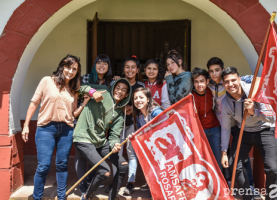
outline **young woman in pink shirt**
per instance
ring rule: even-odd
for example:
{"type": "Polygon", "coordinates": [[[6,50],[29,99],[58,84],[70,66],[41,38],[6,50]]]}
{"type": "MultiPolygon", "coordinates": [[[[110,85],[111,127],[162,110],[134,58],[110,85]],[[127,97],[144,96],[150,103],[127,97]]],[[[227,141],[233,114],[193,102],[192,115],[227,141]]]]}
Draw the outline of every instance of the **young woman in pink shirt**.
{"type": "Polygon", "coordinates": [[[56,146],[56,166],[57,190],[58,200],[65,199],[66,187],[68,173],[67,168],[68,159],[71,149],[74,123],[73,122],[75,117],[79,115],[83,108],[90,99],[90,96],[85,95],[85,99],[81,106],[77,109],[77,105],[78,91],[80,87],[80,78],[81,70],[80,59],[75,56],[67,55],[59,64],[57,69],[52,76],[45,76],[40,82],[31,101],[30,105],[28,109],[22,133],[22,137],[25,143],[28,141],[29,129],[29,123],[33,115],[39,104],[41,105],[39,112],[37,123],[37,128],[35,138],[37,152],[38,164],[34,179],[34,189],[33,196],[35,200],[40,200],[43,194],[46,178],[51,166],[51,160],[54,149],[56,146]]]}

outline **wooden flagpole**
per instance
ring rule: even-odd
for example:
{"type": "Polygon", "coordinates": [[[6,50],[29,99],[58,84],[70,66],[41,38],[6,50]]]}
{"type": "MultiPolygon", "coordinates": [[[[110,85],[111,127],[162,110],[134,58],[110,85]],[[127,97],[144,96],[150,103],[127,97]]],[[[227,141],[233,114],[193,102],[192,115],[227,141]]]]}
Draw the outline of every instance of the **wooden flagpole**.
{"type": "MultiPolygon", "coordinates": [[[[265,38],[263,44],[258,61],[256,67],[249,94],[248,99],[251,99],[257,76],[261,62],[267,42],[269,35],[271,27],[271,23],[273,23],[275,19],[276,13],[277,12],[273,12],[271,16],[270,21],[265,38]]],[[[244,129],[246,118],[248,114],[248,110],[245,110],[243,117],[243,120],[241,126],[238,142],[236,152],[233,168],[231,184],[231,194],[233,194],[233,190],[234,186],[235,178],[236,171],[238,159],[240,147],[244,129]]]]}
{"type": "MultiPolygon", "coordinates": [[[[66,196],[77,186],[78,186],[79,183],[87,176],[98,166],[112,154],[113,153],[112,151],[108,154],[95,165],[81,178],[66,192],[66,196]]],[[[123,146],[129,139],[130,138],[126,138],[120,145],[121,146],[123,146]]]]}

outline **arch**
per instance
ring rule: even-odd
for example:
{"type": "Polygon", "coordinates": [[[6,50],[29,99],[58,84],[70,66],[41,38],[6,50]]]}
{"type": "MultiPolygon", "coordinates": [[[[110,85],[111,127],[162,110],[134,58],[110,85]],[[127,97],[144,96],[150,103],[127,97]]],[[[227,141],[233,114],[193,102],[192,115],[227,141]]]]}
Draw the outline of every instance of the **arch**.
{"type": "MultiPolygon", "coordinates": [[[[76,0],[71,1],[69,0],[49,0],[45,1],[39,0],[25,0],[13,13],[8,22],[4,30],[0,39],[0,75],[3,77],[0,81],[0,92],[3,94],[0,100],[1,105],[0,116],[6,116],[6,119],[0,121],[0,131],[12,134],[21,130],[20,121],[20,105],[21,93],[26,74],[29,66],[37,50],[43,41],[56,25],[72,13],[82,7],[96,0],[84,0],[80,1],[76,0]]],[[[214,0],[205,1],[199,0],[181,0],[198,8],[209,15],[225,28],[229,34],[233,37],[240,47],[246,58],[253,73],[258,58],[257,54],[260,50],[266,30],[268,24],[269,14],[258,0],[249,1],[237,0],[230,0],[226,1],[214,0]]]]}

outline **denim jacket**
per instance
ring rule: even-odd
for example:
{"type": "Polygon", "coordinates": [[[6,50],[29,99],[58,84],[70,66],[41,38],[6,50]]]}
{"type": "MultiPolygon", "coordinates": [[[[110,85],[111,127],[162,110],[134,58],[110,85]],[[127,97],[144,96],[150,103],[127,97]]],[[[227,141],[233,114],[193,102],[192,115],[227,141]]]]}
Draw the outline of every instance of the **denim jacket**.
{"type": "MultiPolygon", "coordinates": [[[[148,116],[149,121],[150,121],[158,115],[163,111],[159,106],[156,106],[148,116]]],[[[137,117],[137,127],[138,129],[145,125],[148,122],[146,122],[144,117],[142,113],[138,113],[140,114],[137,117]]]]}

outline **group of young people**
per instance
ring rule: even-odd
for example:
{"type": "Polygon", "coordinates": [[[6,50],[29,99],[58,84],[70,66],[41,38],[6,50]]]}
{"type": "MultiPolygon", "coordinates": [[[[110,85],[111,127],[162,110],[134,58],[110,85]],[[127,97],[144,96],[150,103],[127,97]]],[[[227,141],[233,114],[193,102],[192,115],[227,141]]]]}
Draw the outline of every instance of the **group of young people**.
{"type": "Polygon", "coordinates": [[[253,76],[248,76],[240,77],[236,67],[227,67],[225,70],[221,59],[214,57],[209,60],[207,64],[208,71],[198,68],[193,68],[192,75],[194,88],[192,92],[194,99],[196,110],[209,143],[217,162],[220,168],[227,168],[233,171],[233,166],[242,121],[245,110],[248,110],[248,116],[246,119],[238,160],[235,176],[236,183],[242,192],[244,200],[260,199],[261,197],[257,190],[253,189],[253,179],[249,156],[248,155],[254,145],[257,147],[261,154],[264,164],[264,168],[266,176],[266,187],[265,200],[277,199],[277,191],[273,190],[277,187],[277,158],[273,155],[277,153],[277,140],[274,135],[275,131],[275,125],[276,115],[271,106],[266,104],[255,102],[248,98],[249,93],[253,76]],[[230,136],[234,136],[230,145],[230,136]],[[226,153],[229,152],[229,160],[226,153]]]}
{"type": "MultiPolygon", "coordinates": [[[[87,166],[92,167],[111,151],[114,153],[108,158],[112,164],[112,170],[104,160],[86,179],[79,184],[79,188],[82,193],[81,199],[90,199],[95,192],[109,176],[114,177],[111,185],[106,188],[110,200],[115,199],[125,177],[128,172],[128,178],[124,193],[129,195],[133,193],[138,161],[131,143],[127,142],[126,149],[128,157],[128,163],[122,155],[123,149],[120,145],[128,136],[150,121],[164,110],[188,95],[192,93],[199,118],[220,169],[228,167],[227,149],[229,145],[230,132],[233,136],[230,154],[230,167],[234,157],[236,144],[243,112],[246,108],[251,116],[247,117],[245,132],[241,148],[243,153],[240,153],[236,177],[239,187],[250,188],[243,166],[252,145],[258,145],[264,159],[266,174],[271,176],[267,180],[267,189],[270,190],[269,184],[277,183],[276,178],[277,171],[275,158],[271,157],[276,150],[276,140],[274,136],[274,128],[275,114],[269,105],[260,104],[247,99],[248,89],[251,82],[251,76],[245,76],[243,82],[235,68],[231,67],[224,69],[222,60],[215,57],[210,59],[207,64],[208,71],[196,67],[191,73],[184,70],[184,63],[182,57],[174,50],[167,53],[164,67],[159,59],[150,59],[145,63],[144,71],[148,81],[143,83],[139,59],[135,56],[126,59],[123,64],[123,77],[112,77],[112,67],[108,56],[101,54],[96,58],[91,73],[81,77],[81,67],[79,58],[68,54],[60,63],[53,75],[44,77],[39,83],[28,109],[22,133],[23,141],[28,142],[29,123],[37,107],[41,104],[37,124],[35,139],[37,150],[38,164],[34,179],[34,189],[33,196],[35,200],[42,198],[46,177],[50,169],[52,154],[56,146],[56,171],[58,199],[65,199],[67,176],[67,165],[71,147],[73,142],[76,151],[75,168],[79,179],[87,172],[87,166]]],[[[142,191],[149,190],[147,183],[141,187],[142,191]]],[[[250,195],[244,198],[249,199],[254,197],[250,195]]]]}

